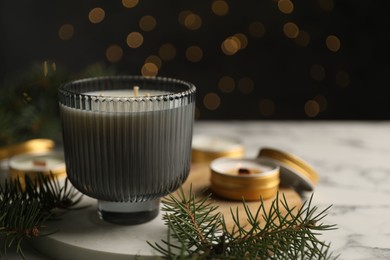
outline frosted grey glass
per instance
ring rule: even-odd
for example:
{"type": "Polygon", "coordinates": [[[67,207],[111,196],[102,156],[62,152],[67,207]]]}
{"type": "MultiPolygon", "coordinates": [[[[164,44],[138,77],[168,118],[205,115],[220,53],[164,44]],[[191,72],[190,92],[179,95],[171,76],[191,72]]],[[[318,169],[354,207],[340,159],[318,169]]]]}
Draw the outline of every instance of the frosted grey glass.
{"type": "Polygon", "coordinates": [[[139,202],[151,200],[165,195],[177,189],[187,177],[190,169],[193,122],[195,103],[195,88],[192,84],[174,79],[162,78],[148,78],[133,76],[117,76],[114,77],[95,78],[71,82],[62,86],[59,91],[59,98],[62,124],[66,166],[68,177],[74,186],[83,193],[96,199],[117,202],[139,202]],[[131,91],[135,84],[143,90],[151,90],[165,91],[171,94],[157,96],[117,98],[85,95],[85,93],[95,91],[102,91],[110,89],[127,89],[131,91]]]}

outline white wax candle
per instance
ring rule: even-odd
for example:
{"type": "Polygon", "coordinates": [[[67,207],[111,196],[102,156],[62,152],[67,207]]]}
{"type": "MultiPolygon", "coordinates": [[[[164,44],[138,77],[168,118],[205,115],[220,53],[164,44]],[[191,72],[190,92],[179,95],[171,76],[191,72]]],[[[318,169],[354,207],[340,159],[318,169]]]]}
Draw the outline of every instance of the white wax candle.
{"type": "Polygon", "coordinates": [[[55,170],[61,168],[65,168],[65,163],[62,154],[53,152],[45,152],[43,153],[28,153],[15,156],[10,159],[9,164],[10,168],[15,170],[27,172],[47,172],[55,170]]]}
{"type": "MultiPolygon", "coordinates": [[[[120,89],[118,90],[105,90],[88,92],[82,93],[85,95],[97,96],[110,97],[122,98],[129,97],[135,97],[134,92],[133,90],[129,89],[120,89]]],[[[137,98],[138,97],[156,96],[172,94],[171,92],[162,91],[156,90],[147,90],[139,89],[137,98]]]]}

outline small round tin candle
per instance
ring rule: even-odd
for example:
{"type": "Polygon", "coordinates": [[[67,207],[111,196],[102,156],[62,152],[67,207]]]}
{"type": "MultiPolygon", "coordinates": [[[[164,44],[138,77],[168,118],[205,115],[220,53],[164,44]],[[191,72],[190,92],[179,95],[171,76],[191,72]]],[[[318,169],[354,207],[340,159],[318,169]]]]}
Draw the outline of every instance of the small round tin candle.
{"type": "Polygon", "coordinates": [[[274,163],[280,166],[280,172],[281,186],[288,186],[293,188],[299,191],[312,191],[319,180],[319,176],[315,169],[307,162],[301,158],[296,155],[283,151],[271,148],[264,148],[260,150],[258,157],[274,163]]]}
{"type": "Polygon", "coordinates": [[[273,163],[259,158],[254,159],[242,158],[228,158],[224,157],[213,160],[210,166],[211,170],[211,187],[210,187],[214,194],[227,199],[252,201],[271,198],[275,196],[278,191],[279,181],[279,167],[273,163]]]}
{"type": "Polygon", "coordinates": [[[53,141],[49,139],[32,139],[27,141],[14,144],[3,147],[0,148],[0,160],[6,159],[11,157],[15,155],[32,152],[35,152],[48,151],[54,148],[54,141],[53,141]]]}
{"type": "Polygon", "coordinates": [[[192,162],[210,162],[217,158],[223,157],[238,158],[243,157],[244,153],[244,148],[242,144],[240,139],[232,137],[225,136],[203,135],[194,135],[192,142],[192,162]]]}
{"type": "Polygon", "coordinates": [[[11,178],[15,179],[19,178],[22,184],[24,183],[24,178],[27,174],[33,181],[37,178],[40,173],[49,177],[51,173],[54,177],[61,178],[66,176],[66,171],[64,157],[63,153],[52,151],[48,151],[46,152],[39,152],[27,153],[14,156],[10,158],[9,163],[11,178]]]}

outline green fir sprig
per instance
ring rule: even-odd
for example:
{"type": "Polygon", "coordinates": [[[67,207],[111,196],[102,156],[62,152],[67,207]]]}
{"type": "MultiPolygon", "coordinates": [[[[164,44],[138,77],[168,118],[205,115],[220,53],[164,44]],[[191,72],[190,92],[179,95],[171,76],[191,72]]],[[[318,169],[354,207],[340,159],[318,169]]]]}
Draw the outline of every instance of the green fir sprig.
{"type": "Polygon", "coordinates": [[[2,245],[0,249],[0,256],[5,255],[10,248],[16,248],[16,252],[23,258],[25,258],[21,244],[23,240],[37,237],[47,235],[43,230],[46,221],[57,217],[54,211],[57,209],[69,209],[80,201],[82,197],[69,183],[68,178],[63,185],[59,180],[52,175],[40,175],[34,180],[30,179],[28,175],[26,175],[23,182],[19,179],[11,180],[9,179],[0,184],[0,241],[2,245]]]}
{"type": "Polygon", "coordinates": [[[213,204],[211,196],[212,195],[199,199],[190,191],[187,195],[181,189],[177,196],[169,195],[163,202],[164,220],[169,230],[168,238],[160,243],[149,244],[167,259],[330,259],[335,258],[329,250],[331,245],[321,241],[317,237],[321,232],[336,229],[335,225],[328,225],[321,222],[326,215],[329,207],[322,211],[318,212],[318,208],[312,205],[312,197],[299,208],[289,207],[286,197],[278,194],[268,209],[261,199],[257,212],[251,212],[247,204],[243,201],[247,222],[241,223],[238,209],[231,209],[231,214],[234,224],[232,228],[228,228],[223,215],[218,211],[218,207],[213,204]]]}

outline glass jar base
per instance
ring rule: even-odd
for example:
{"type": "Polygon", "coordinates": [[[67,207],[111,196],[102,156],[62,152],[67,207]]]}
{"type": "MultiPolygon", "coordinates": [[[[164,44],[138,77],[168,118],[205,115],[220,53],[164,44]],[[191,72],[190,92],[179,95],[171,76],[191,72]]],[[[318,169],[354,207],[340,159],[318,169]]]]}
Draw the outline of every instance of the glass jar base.
{"type": "Polygon", "coordinates": [[[159,211],[160,199],[148,201],[142,202],[114,202],[98,200],[98,212],[100,219],[114,224],[127,225],[135,225],[145,223],[152,220],[158,215],[159,211]]]}

